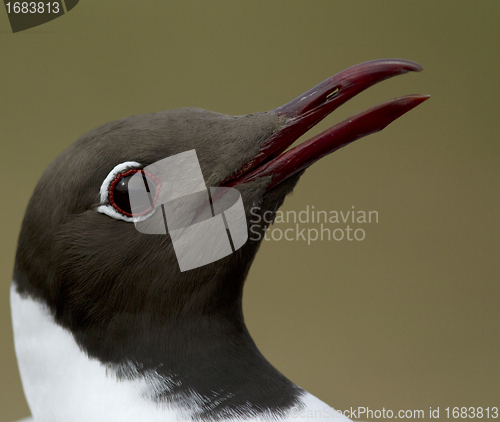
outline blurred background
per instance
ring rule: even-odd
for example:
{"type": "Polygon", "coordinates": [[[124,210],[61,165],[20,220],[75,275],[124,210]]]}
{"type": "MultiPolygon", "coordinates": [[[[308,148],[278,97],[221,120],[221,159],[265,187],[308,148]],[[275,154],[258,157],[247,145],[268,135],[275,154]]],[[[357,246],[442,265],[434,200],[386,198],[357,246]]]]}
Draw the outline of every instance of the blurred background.
{"type": "MultiPolygon", "coordinates": [[[[58,154],[88,130],[120,117],[180,107],[191,106],[236,115],[275,108],[343,69],[366,60],[395,57],[416,61],[426,69],[423,73],[405,75],[383,82],[352,100],[307,134],[307,138],[351,115],[393,97],[416,93],[431,94],[432,98],[382,131],[334,153],[309,169],[281,209],[298,213],[306,208],[327,211],[378,211],[378,222],[350,225],[364,230],[365,240],[264,241],[245,286],[244,310],[248,327],[261,351],[288,378],[337,409],[363,406],[371,409],[414,410],[440,407],[443,420],[446,406],[500,407],[499,158],[499,76],[500,2],[367,0],[201,1],[151,2],[82,0],[70,13],[38,27],[12,35],[6,13],[0,10],[0,81],[1,161],[6,176],[1,184],[0,314],[0,421],[9,422],[30,414],[20,383],[12,339],[9,292],[18,233],[26,204],[43,170],[58,154]]],[[[330,229],[346,229],[346,223],[327,224],[330,229]]],[[[309,222],[300,228],[318,229],[321,225],[309,222]]],[[[295,227],[278,222],[271,229],[295,227]]]]}

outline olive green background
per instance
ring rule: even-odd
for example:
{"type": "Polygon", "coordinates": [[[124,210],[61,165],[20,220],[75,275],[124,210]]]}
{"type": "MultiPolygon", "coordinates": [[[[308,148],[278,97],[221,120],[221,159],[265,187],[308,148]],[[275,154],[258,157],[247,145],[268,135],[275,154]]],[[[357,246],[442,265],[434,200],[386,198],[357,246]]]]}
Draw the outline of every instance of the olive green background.
{"type": "MultiPolygon", "coordinates": [[[[26,204],[43,169],[65,148],[93,127],[125,116],[185,106],[195,106],[229,114],[242,114],[275,108],[348,66],[372,59],[392,57],[414,60],[424,66],[424,73],[405,75],[383,82],[345,105],[308,134],[307,138],[357,112],[390,98],[414,93],[431,94],[432,98],[385,129],[321,160],[308,170],[282,209],[300,211],[308,205],[318,210],[378,210],[380,222],[358,226],[366,231],[365,241],[264,241],[246,283],[244,309],[249,329],[264,355],[289,378],[338,410],[361,406],[377,409],[417,409],[442,408],[460,406],[500,407],[499,157],[500,1],[323,0],[251,1],[114,1],[82,0],[70,13],[36,28],[12,35],[5,12],[0,11],[0,132],[2,175],[1,188],[0,303],[0,421],[9,422],[29,414],[20,383],[12,341],[9,290],[18,233],[26,204]]],[[[318,228],[312,223],[300,227],[318,228]]]]}

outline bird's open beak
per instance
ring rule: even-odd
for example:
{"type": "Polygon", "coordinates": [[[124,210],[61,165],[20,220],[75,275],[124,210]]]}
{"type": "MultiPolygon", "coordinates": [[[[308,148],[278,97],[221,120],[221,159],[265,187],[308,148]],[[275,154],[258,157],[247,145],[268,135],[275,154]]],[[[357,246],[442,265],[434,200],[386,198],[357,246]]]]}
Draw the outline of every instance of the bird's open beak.
{"type": "Polygon", "coordinates": [[[399,117],[429,98],[429,96],[411,95],[394,99],[373,107],[339,123],[307,141],[283,153],[299,137],[347,101],[374,84],[394,76],[412,71],[421,71],[423,67],[411,61],[391,59],[369,61],[353,66],[328,79],[286,104],[274,110],[279,115],[286,119],[285,125],[264,143],[255,158],[250,161],[237,173],[223,183],[224,186],[236,186],[259,177],[272,175],[272,179],[267,189],[271,189],[289,177],[306,168],[324,156],[362,137],[381,130],[399,117]]]}

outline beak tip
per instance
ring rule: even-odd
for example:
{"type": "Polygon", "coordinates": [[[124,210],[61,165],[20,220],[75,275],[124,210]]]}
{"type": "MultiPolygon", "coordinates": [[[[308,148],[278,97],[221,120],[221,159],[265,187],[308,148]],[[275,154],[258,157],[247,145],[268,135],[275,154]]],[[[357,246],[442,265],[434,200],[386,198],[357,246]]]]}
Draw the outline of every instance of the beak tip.
{"type": "Polygon", "coordinates": [[[418,72],[420,72],[424,70],[423,66],[422,66],[419,64],[414,62],[410,62],[411,64],[411,71],[418,72]]]}
{"type": "Polygon", "coordinates": [[[425,95],[416,95],[415,98],[416,100],[419,104],[430,99],[431,96],[427,94],[425,95]]]}
{"type": "MultiPolygon", "coordinates": [[[[383,108],[384,105],[391,105],[391,107],[394,107],[394,114],[390,119],[387,124],[390,123],[409,111],[426,101],[430,98],[430,95],[408,95],[406,96],[397,98],[386,102],[377,107],[383,108]]],[[[386,115],[391,117],[391,112],[386,115]]]]}

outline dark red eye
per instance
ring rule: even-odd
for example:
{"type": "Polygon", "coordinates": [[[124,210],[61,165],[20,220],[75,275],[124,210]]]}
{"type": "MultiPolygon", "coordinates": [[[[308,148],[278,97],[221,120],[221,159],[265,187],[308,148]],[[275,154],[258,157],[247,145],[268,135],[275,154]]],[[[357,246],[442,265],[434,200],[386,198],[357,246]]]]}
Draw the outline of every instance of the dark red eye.
{"type": "Polygon", "coordinates": [[[145,171],[140,169],[131,169],[123,173],[120,173],[113,181],[110,185],[108,196],[110,204],[119,212],[124,215],[131,217],[137,217],[145,214],[152,210],[158,194],[157,184],[154,180],[155,178],[145,171]],[[152,198],[152,201],[146,199],[143,204],[136,204],[133,214],[129,199],[129,194],[135,191],[140,193],[134,197],[152,198]],[[142,174],[142,177],[131,178],[137,173],[142,174]],[[144,191],[148,191],[149,195],[141,195],[144,191]]]}

